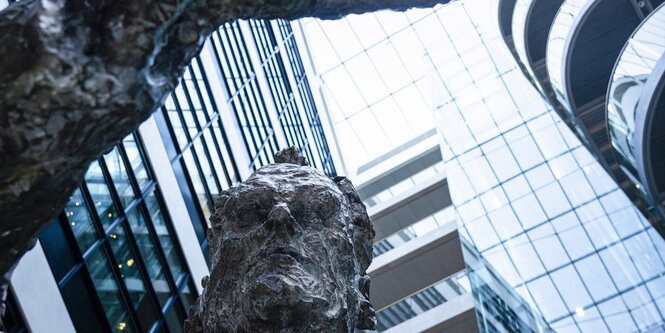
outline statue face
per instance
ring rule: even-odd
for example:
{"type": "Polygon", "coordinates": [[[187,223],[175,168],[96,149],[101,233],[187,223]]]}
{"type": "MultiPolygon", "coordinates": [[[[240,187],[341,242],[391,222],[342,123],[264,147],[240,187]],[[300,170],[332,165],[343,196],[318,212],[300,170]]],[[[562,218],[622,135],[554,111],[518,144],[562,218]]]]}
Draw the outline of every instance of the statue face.
{"type": "Polygon", "coordinates": [[[364,297],[361,289],[368,288],[362,275],[368,263],[359,261],[353,238],[353,211],[349,202],[336,183],[315,169],[291,164],[274,164],[262,168],[231,192],[210,221],[219,226],[217,239],[210,242],[214,252],[211,275],[206,289],[207,297],[220,297],[225,303],[223,307],[238,312],[228,315],[228,330],[233,330],[233,326],[250,331],[269,325],[296,331],[324,328],[328,331],[353,331],[364,297]]]}

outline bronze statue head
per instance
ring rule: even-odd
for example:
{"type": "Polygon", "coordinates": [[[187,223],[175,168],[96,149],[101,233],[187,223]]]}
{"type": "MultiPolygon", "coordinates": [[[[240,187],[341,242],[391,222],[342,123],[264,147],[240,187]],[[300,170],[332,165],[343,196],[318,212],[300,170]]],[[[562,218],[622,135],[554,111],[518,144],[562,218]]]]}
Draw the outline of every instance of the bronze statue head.
{"type": "Polygon", "coordinates": [[[353,332],[354,327],[368,329],[375,326],[375,314],[369,299],[369,281],[366,270],[371,262],[374,231],[365,207],[349,180],[343,177],[330,178],[310,166],[292,147],[277,154],[276,161],[281,162],[262,167],[241,184],[224,192],[216,201],[216,213],[210,218],[211,228],[208,235],[212,265],[210,277],[204,280],[204,293],[190,311],[190,318],[185,326],[187,332],[249,332],[272,331],[295,332],[315,331],[338,332],[353,332]]]}

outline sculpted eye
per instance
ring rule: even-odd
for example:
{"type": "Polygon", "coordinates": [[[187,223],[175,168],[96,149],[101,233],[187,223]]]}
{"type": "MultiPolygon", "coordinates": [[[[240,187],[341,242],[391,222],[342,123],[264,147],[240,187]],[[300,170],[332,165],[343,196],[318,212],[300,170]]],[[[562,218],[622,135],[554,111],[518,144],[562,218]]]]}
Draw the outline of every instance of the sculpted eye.
{"type": "Polygon", "coordinates": [[[242,231],[263,223],[267,218],[269,211],[265,206],[256,204],[252,204],[239,207],[235,206],[228,210],[227,211],[228,223],[230,228],[242,231]]]}
{"type": "Polygon", "coordinates": [[[245,210],[244,214],[239,217],[243,220],[248,224],[258,223],[262,222],[268,218],[269,210],[263,207],[255,206],[247,210],[245,210]]]}

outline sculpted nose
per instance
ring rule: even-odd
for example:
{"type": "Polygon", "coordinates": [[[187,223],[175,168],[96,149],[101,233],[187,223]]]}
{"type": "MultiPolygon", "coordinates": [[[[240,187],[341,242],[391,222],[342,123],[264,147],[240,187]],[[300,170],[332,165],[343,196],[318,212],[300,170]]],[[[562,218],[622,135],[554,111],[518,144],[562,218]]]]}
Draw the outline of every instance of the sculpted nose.
{"type": "Polygon", "coordinates": [[[290,211],[288,207],[285,203],[279,203],[272,208],[268,216],[268,223],[275,231],[282,232],[292,235],[296,233],[296,221],[292,216],[290,211]]]}

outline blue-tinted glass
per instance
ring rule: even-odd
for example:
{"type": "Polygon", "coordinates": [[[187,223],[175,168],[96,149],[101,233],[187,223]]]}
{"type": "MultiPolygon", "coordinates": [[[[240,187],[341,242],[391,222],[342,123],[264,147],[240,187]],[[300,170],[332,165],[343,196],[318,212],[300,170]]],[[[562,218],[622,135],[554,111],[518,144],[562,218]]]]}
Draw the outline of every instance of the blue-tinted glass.
{"type": "Polygon", "coordinates": [[[545,269],[542,264],[538,256],[526,235],[522,234],[505,242],[505,245],[512,260],[514,262],[521,277],[526,280],[530,280],[545,273],[545,269]]]}
{"type": "Polygon", "coordinates": [[[509,146],[516,158],[518,163],[522,169],[522,170],[526,170],[537,165],[538,164],[543,162],[542,156],[538,153],[538,149],[535,143],[532,138],[528,136],[523,137],[509,143],[509,146]]]}
{"type": "Polygon", "coordinates": [[[594,299],[599,300],[604,299],[611,295],[615,294],[617,291],[614,284],[603,263],[598,256],[589,256],[575,263],[575,266],[591,295],[594,299]]]}
{"type": "Polygon", "coordinates": [[[109,153],[103,156],[110,175],[121,202],[125,208],[137,197],[132,188],[126,168],[120,154],[119,149],[116,147],[109,153]]]}
{"type": "Polygon", "coordinates": [[[546,220],[546,216],[540,206],[539,202],[533,194],[529,194],[519,199],[512,201],[511,204],[517,216],[525,229],[529,229],[536,225],[541,223],[546,220]]]}
{"type": "Polygon", "coordinates": [[[182,333],[183,323],[186,318],[185,314],[180,309],[177,304],[173,304],[165,316],[166,321],[166,325],[170,333],[182,333]]]}
{"type": "Polygon", "coordinates": [[[607,267],[608,271],[612,273],[612,277],[619,290],[624,290],[638,283],[640,278],[632,263],[630,257],[621,244],[618,244],[600,252],[601,259],[607,267]]]}
{"type": "Polygon", "coordinates": [[[113,251],[114,256],[118,264],[118,268],[122,277],[126,284],[133,304],[137,309],[146,297],[146,290],[138,265],[135,254],[130,247],[129,242],[122,225],[119,225],[109,234],[109,242],[113,251]]]}
{"type": "Polygon", "coordinates": [[[640,286],[623,294],[622,298],[629,309],[631,309],[631,314],[638,326],[640,330],[644,331],[648,328],[655,322],[661,322],[661,316],[656,308],[652,298],[645,286],[640,286]]]}
{"type": "Polygon", "coordinates": [[[559,267],[570,261],[557,235],[550,224],[545,224],[528,232],[528,235],[533,245],[547,270],[551,270],[559,267]]]}
{"type": "Polygon", "coordinates": [[[190,289],[191,281],[191,277],[187,283],[186,283],[184,288],[181,290],[180,295],[180,299],[185,309],[190,309],[191,305],[193,305],[195,301],[198,296],[195,289],[191,288],[190,289]]]}
{"type": "Polygon", "coordinates": [[[554,181],[555,180],[547,164],[542,164],[532,169],[525,173],[525,177],[526,176],[529,183],[533,189],[538,189],[554,181]]]}
{"type": "Polygon", "coordinates": [[[494,226],[499,237],[503,240],[509,239],[514,236],[523,231],[522,227],[519,221],[512,210],[511,206],[507,205],[488,214],[488,217],[494,226]]]}
{"type": "MultiPolygon", "coordinates": [[[[161,263],[151,234],[147,226],[143,215],[138,207],[127,213],[127,219],[135,239],[152,284],[158,299],[163,308],[172,292],[171,288],[168,283],[164,274],[164,270],[161,263]]],[[[127,265],[135,260],[130,258],[124,263],[127,265]]]]}
{"type": "Polygon", "coordinates": [[[99,237],[87,206],[85,202],[80,189],[77,189],[71,197],[64,210],[70,226],[82,253],[86,251],[91,244],[99,237]]]}
{"type": "Polygon", "coordinates": [[[490,223],[486,216],[484,216],[465,225],[469,232],[472,236],[472,239],[476,247],[481,251],[486,249],[497,244],[499,240],[490,223]]]}
{"type": "Polygon", "coordinates": [[[578,170],[565,176],[560,180],[560,184],[572,206],[575,207],[594,199],[596,195],[587,180],[582,170],[578,170]]]}
{"type": "Polygon", "coordinates": [[[174,237],[170,232],[165,219],[163,215],[161,207],[154,191],[145,200],[151,220],[156,232],[158,240],[166,257],[167,262],[174,279],[177,282],[180,278],[186,274],[182,261],[175,244],[174,237]]]}
{"type": "Polygon", "coordinates": [[[111,327],[114,332],[134,332],[133,325],[127,311],[125,305],[122,301],[118,284],[114,277],[104,249],[102,248],[90,256],[86,263],[99,298],[111,327]]]}
{"type": "Polygon", "coordinates": [[[204,214],[204,219],[207,221],[209,217],[212,213],[212,208],[209,203],[205,188],[203,184],[204,181],[200,175],[197,169],[191,149],[189,149],[183,153],[184,166],[187,170],[190,175],[190,178],[192,182],[196,196],[204,214]]]}
{"type": "Polygon", "coordinates": [[[567,310],[557,291],[557,289],[548,276],[544,276],[534,281],[529,283],[528,287],[531,292],[536,303],[545,319],[549,321],[567,314],[567,310]]]}
{"type": "Polygon", "coordinates": [[[553,220],[552,225],[558,234],[570,257],[574,260],[593,251],[594,249],[587,235],[585,230],[581,225],[575,214],[573,212],[569,212],[553,220]]]}
{"type": "Polygon", "coordinates": [[[624,302],[622,301],[621,297],[617,296],[605,301],[598,305],[598,308],[605,319],[609,327],[611,327],[614,332],[633,332],[637,331],[636,324],[624,302]]]}
{"type": "Polygon", "coordinates": [[[137,181],[140,189],[142,188],[150,182],[150,177],[145,166],[145,164],[139,150],[137,142],[134,135],[128,135],[123,141],[123,146],[127,155],[129,161],[131,165],[133,173],[137,181]]]}
{"type": "Polygon", "coordinates": [[[525,195],[530,192],[529,183],[528,185],[526,178],[522,175],[520,175],[502,184],[503,187],[510,201],[513,201],[525,195]]]}
{"type": "Polygon", "coordinates": [[[571,209],[570,203],[561,188],[560,183],[555,182],[545,186],[542,188],[535,191],[536,195],[548,218],[553,218],[571,209]]]}
{"type": "Polygon", "coordinates": [[[91,196],[98,215],[105,229],[109,227],[118,216],[118,210],[112,199],[109,187],[105,180],[99,163],[95,160],[90,166],[85,176],[86,184],[91,196]]]}
{"type": "Polygon", "coordinates": [[[595,306],[591,308],[583,308],[583,311],[579,311],[579,314],[576,314],[576,320],[582,332],[586,332],[601,333],[610,332],[610,330],[605,323],[598,310],[595,306]]]}
{"type": "Polygon", "coordinates": [[[150,328],[158,318],[158,313],[150,297],[147,292],[146,284],[146,280],[140,271],[136,253],[130,248],[129,239],[122,223],[110,232],[109,241],[120,273],[128,292],[141,326],[144,331],[150,328]]]}
{"type": "Polygon", "coordinates": [[[551,273],[552,282],[557,286],[558,291],[560,292],[569,312],[575,312],[576,309],[586,307],[593,302],[592,301],[585,285],[580,278],[575,269],[571,264],[551,273]]]}

